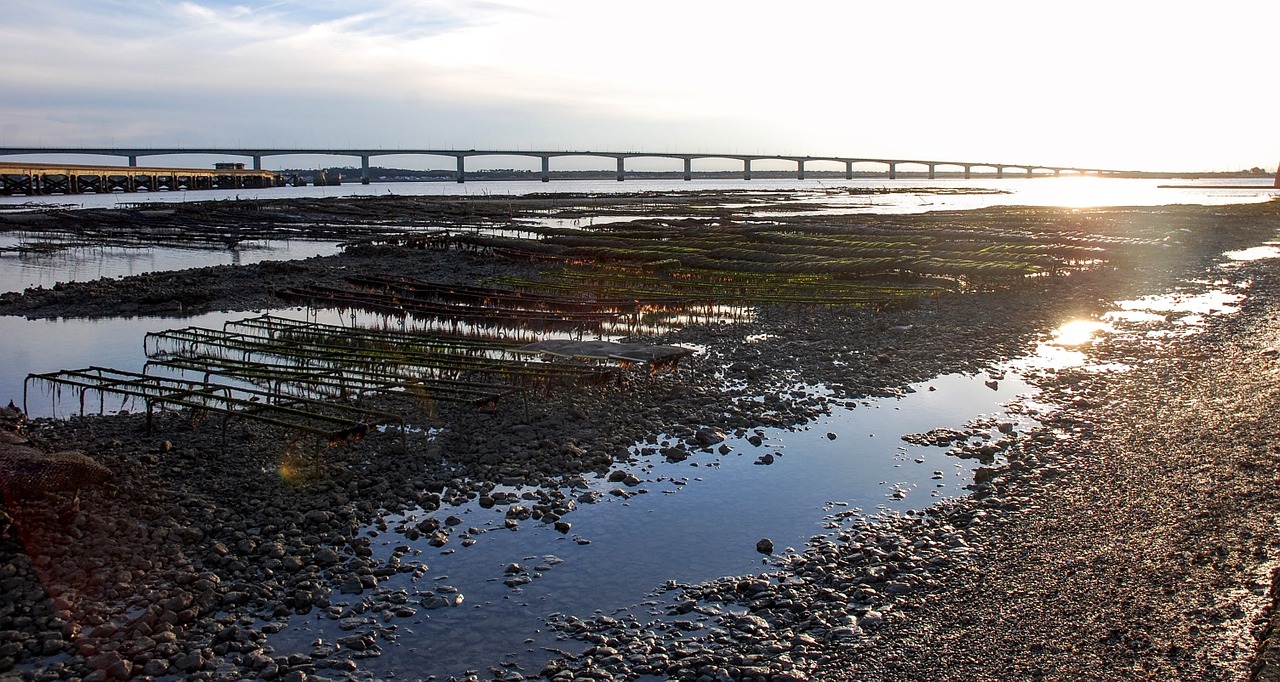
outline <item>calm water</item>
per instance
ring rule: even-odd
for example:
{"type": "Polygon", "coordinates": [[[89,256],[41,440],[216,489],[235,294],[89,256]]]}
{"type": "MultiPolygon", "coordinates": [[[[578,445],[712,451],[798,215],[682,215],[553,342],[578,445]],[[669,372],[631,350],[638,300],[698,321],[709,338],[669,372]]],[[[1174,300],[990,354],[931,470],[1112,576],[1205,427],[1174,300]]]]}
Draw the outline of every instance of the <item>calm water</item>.
{"type": "Polygon", "coordinates": [[[142,248],[102,247],[75,247],[45,253],[18,250],[26,241],[19,235],[0,233],[0,292],[22,291],[30,287],[50,288],[58,282],[87,281],[103,278],[117,278],[147,273],[219,265],[245,265],[268,260],[293,260],[335,254],[340,250],[336,243],[298,240],[245,243],[234,249],[207,249],[164,247],[142,248]]]}
{"type": "MultiPolygon", "coordinates": [[[[483,531],[474,546],[434,548],[390,532],[375,537],[376,552],[385,556],[395,545],[410,544],[431,569],[414,584],[408,575],[398,575],[382,586],[428,589],[447,583],[465,596],[464,605],[395,620],[400,640],[384,644],[385,655],[362,663],[378,677],[439,675],[441,680],[469,669],[484,671],[502,661],[535,674],[548,655],[541,647],[581,648],[552,638],[543,619],[557,611],[583,617],[637,606],[666,581],[696,581],[768,570],[754,543],[766,536],[779,548],[800,548],[821,532],[829,513],[847,509],[899,512],[923,509],[941,497],[963,494],[975,462],[948,457],[942,448],[907,445],[900,436],[939,427],[958,428],[983,416],[1025,428],[1034,416],[1036,392],[1021,378],[1024,372],[1084,363],[1083,346],[1120,334],[1162,335],[1195,333],[1209,314],[1230,314],[1244,289],[1227,285],[1207,295],[1169,294],[1116,303],[1109,315],[1066,325],[1027,357],[1011,363],[993,391],[985,375],[936,377],[900,398],[841,404],[801,432],[764,429],[761,447],[731,437],[727,455],[699,454],[682,463],[642,459],[630,469],[644,481],[630,499],[605,494],[598,504],[584,504],[565,518],[574,525],[569,535],[527,520],[516,533],[503,528],[501,509],[485,510],[475,506],[437,512],[437,516],[453,513],[483,531]],[[552,566],[527,585],[514,589],[503,584],[503,567],[512,562],[552,566]],[[765,452],[776,456],[771,466],[755,464],[765,452]]],[[[1268,199],[1275,191],[1157,189],[1155,180],[1011,179],[996,181],[895,181],[894,185],[999,187],[1013,194],[952,196],[922,193],[875,196],[827,195],[831,187],[886,185],[890,183],[809,181],[693,182],[423,183],[272,190],[261,196],[332,196],[339,193],[404,194],[648,191],[712,188],[797,189],[809,191],[810,208],[839,202],[840,210],[898,212],[978,207],[1004,203],[1051,205],[1149,205],[1175,203],[1235,203],[1268,199]]],[[[145,332],[189,326],[217,327],[249,313],[213,313],[196,317],[42,321],[0,316],[6,359],[0,366],[0,401],[21,402],[26,374],[98,365],[137,371],[145,364],[142,343],[145,332]]],[[[9,290],[64,281],[274,257],[295,258],[322,252],[334,246],[300,241],[238,252],[152,249],[122,253],[93,249],[62,253],[44,262],[0,257],[0,285],[9,290]]],[[[314,615],[291,618],[272,642],[279,653],[310,652],[311,642],[346,634],[314,615]]],[[[81,203],[186,199],[177,194],[69,198],[81,203]]],[[[55,403],[37,390],[28,403],[34,415],[51,415],[55,403]]],[[[595,479],[590,487],[605,492],[624,486],[595,479]]],[[[1278,253],[1273,247],[1238,257],[1271,257],[1278,253]]],[[[303,310],[271,312],[302,319],[303,310]]],[[[1117,365],[1095,371],[1125,371],[1117,365]]]]}
{"type": "MultiPolygon", "coordinates": [[[[585,617],[597,612],[609,614],[637,605],[665,581],[690,582],[771,570],[754,547],[763,536],[772,539],[780,554],[790,548],[802,549],[831,513],[857,507],[869,513],[922,509],[941,497],[962,494],[976,462],[947,456],[942,448],[908,445],[899,436],[943,426],[962,427],[966,419],[983,415],[1021,425],[1031,422],[1027,416],[1007,414],[1001,404],[1033,393],[1022,380],[1006,378],[995,391],[984,384],[985,376],[947,375],[916,386],[917,391],[898,399],[867,400],[852,408],[841,407],[799,432],[763,428],[764,442],[758,447],[731,437],[727,455],[700,453],[678,464],[656,457],[629,468],[645,481],[629,491],[645,491],[625,500],[607,493],[624,485],[595,479],[590,488],[605,493],[599,503],[582,505],[564,518],[574,525],[568,535],[528,520],[515,532],[504,529],[502,509],[441,510],[464,519],[460,528],[476,527],[485,531],[472,548],[432,548],[424,542],[410,543],[432,569],[416,582],[402,574],[379,587],[429,589],[442,582],[464,594],[464,605],[397,620],[400,642],[384,645],[385,656],[364,663],[376,674],[413,670],[415,675],[454,674],[503,659],[535,674],[547,657],[542,647],[580,649],[572,642],[556,642],[542,620],[555,611],[585,617]],[[505,565],[514,562],[533,566],[549,557],[562,560],[528,584],[514,589],[503,583],[505,565]],[[776,457],[771,466],[754,463],[766,452],[776,457]]],[[[311,641],[339,636],[332,622],[297,616],[274,643],[280,651],[309,653],[311,641]]],[[[405,538],[392,534],[375,537],[376,554],[385,555],[405,538]]]]}

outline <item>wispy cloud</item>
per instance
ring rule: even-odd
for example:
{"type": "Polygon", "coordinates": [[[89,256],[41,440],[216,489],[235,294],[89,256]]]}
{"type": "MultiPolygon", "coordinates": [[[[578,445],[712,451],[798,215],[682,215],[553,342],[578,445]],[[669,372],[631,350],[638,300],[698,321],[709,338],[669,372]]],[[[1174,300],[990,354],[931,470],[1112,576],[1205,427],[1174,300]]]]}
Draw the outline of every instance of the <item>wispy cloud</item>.
{"type": "Polygon", "coordinates": [[[1280,3],[1227,3],[1206,7],[1076,0],[889,3],[805,0],[783,3],[669,0],[624,3],[589,0],[307,0],[218,2],[214,0],[97,0],[91,3],[36,2],[7,14],[0,27],[7,63],[0,73],[0,144],[128,141],[162,144],[241,141],[245,144],[323,144],[563,146],[735,149],[742,151],[1032,159],[1036,162],[1134,166],[1160,152],[1177,166],[1179,155],[1206,158],[1235,148],[1246,166],[1280,156],[1274,135],[1260,144],[1256,130],[1269,128],[1275,97],[1257,74],[1274,62],[1271,32],[1280,21],[1280,3]]]}

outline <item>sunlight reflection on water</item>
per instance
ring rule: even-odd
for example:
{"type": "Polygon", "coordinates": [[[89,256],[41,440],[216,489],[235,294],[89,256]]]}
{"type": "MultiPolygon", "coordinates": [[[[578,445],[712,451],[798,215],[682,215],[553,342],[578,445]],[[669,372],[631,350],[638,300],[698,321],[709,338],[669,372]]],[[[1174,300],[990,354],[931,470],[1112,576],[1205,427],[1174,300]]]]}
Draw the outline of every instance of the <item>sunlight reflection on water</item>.
{"type": "Polygon", "coordinates": [[[1267,244],[1259,246],[1253,247],[1236,251],[1229,251],[1224,254],[1228,259],[1235,261],[1247,261],[1260,260],[1280,257],[1280,247],[1272,244],[1267,244]]]}
{"type": "Polygon", "coordinates": [[[1112,325],[1103,322],[1088,320],[1074,320],[1060,326],[1055,330],[1049,343],[1066,347],[1083,345],[1095,341],[1101,333],[1113,331],[1112,325]]]}
{"type": "Polygon", "coordinates": [[[1235,314],[1246,295],[1240,291],[1248,286],[1219,280],[1211,283],[1214,288],[1199,292],[1178,291],[1115,302],[1116,309],[1105,312],[1098,320],[1082,319],[1068,321],[1049,333],[1028,356],[1011,361],[1008,366],[1015,371],[1026,370],[1055,370],[1078,368],[1088,371],[1126,371],[1129,367],[1119,363],[1088,364],[1088,355],[1081,347],[1105,342],[1111,339],[1144,337],[1148,339],[1163,339],[1199,333],[1210,316],[1235,314]]]}
{"type": "Polygon", "coordinates": [[[1188,316],[1197,316],[1222,313],[1229,314],[1236,312],[1239,304],[1245,297],[1244,293],[1233,292],[1222,289],[1214,289],[1205,292],[1191,294],[1183,292],[1175,292],[1167,294],[1147,296],[1132,300],[1121,301],[1117,304],[1122,311],[1134,311],[1152,313],[1182,313],[1188,316]]]}

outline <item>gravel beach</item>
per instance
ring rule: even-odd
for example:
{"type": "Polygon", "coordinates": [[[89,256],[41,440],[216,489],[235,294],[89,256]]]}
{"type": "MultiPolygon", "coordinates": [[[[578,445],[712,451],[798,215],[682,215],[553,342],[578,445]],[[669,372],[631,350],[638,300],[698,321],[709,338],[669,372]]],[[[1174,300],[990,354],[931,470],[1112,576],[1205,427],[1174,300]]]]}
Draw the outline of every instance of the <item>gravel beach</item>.
{"type": "MultiPolygon", "coordinates": [[[[969,494],[905,516],[838,514],[808,548],[771,554],[767,572],[668,586],[661,612],[613,616],[561,615],[547,625],[575,643],[538,670],[493,667],[472,679],[761,681],[834,680],[1280,680],[1280,655],[1272,648],[1273,573],[1280,564],[1280,440],[1275,429],[1280,367],[1280,275],[1274,259],[1228,262],[1223,252],[1260,245],[1280,233],[1280,203],[1116,209],[1000,209],[894,219],[907,227],[938,224],[1062,225],[1064,240],[1095,224],[1110,238],[1108,260],[1097,267],[1002,286],[922,297],[911,304],[879,307],[768,305],[740,324],[691,325],[642,341],[695,344],[706,351],[676,372],[630,375],[620,383],[549,393],[526,406],[484,411],[444,403],[432,407],[439,433],[373,432],[363,440],[318,452],[280,429],[161,413],[150,433],[139,413],[32,420],[5,413],[0,445],[45,453],[78,449],[115,473],[113,481],[50,498],[10,499],[0,513],[0,672],[5,679],[369,679],[364,663],[387,647],[403,614],[454,607],[460,597],[442,586],[412,591],[379,589],[392,575],[427,575],[431,567],[408,549],[376,559],[362,527],[465,550],[469,531],[450,516],[449,505],[466,501],[506,508],[511,524],[562,524],[572,534],[575,481],[617,474],[634,444],[659,433],[674,435],[669,458],[712,449],[722,435],[805,425],[838,401],[902,393],[908,384],[951,372],[998,374],[1005,361],[1029,354],[1057,326],[1115,309],[1115,302],[1176,291],[1187,295],[1225,289],[1245,295],[1232,314],[1206,314],[1184,333],[1117,335],[1084,347],[1085,365],[1027,371],[1049,409],[1038,428],[1005,434],[983,457],[969,494]],[[305,655],[277,655],[266,640],[299,612],[328,618],[345,634],[305,655]],[[825,385],[830,395],[798,394],[795,384],[825,385]],[[395,515],[417,507],[430,513],[410,524],[395,515]],[[525,497],[499,492],[502,485],[525,485],[525,497]]],[[[475,252],[426,250],[373,240],[333,257],[151,274],[0,295],[0,314],[38,317],[127,315],[278,308],[284,287],[338,283],[349,272],[373,272],[470,285],[536,267],[475,252]]]]}

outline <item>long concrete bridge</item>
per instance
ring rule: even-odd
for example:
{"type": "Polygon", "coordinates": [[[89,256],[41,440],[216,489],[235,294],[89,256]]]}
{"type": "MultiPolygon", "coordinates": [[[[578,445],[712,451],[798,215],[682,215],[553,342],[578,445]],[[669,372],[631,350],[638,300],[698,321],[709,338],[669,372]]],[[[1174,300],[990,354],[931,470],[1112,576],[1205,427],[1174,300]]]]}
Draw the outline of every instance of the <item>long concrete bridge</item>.
{"type": "Polygon", "coordinates": [[[807,164],[820,163],[844,164],[845,179],[852,179],[854,164],[882,165],[888,178],[896,179],[900,165],[925,168],[931,180],[939,167],[962,169],[965,178],[970,178],[974,169],[991,169],[997,177],[1004,177],[1007,170],[1020,171],[1029,177],[1037,174],[1118,175],[1128,171],[1088,168],[1051,166],[1036,164],[830,156],[762,155],[727,153],[684,153],[629,151],[581,151],[483,150],[328,148],[184,148],[174,147],[95,148],[87,147],[0,147],[0,157],[15,155],[90,155],[126,158],[129,166],[137,166],[140,158],[179,155],[209,155],[250,158],[253,170],[262,170],[262,159],[275,156],[318,155],[360,158],[363,184],[369,182],[370,159],[382,156],[429,156],[456,159],[455,180],[460,183],[466,180],[466,159],[473,157],[525,157],[541,159],[541,178],[544,183],[550,181],[550,165],[553,158],[590,157],[616,159],[617,181],[623,181],[626,175],[625,162],[630,159],[649,158],[682,160],[684,169],[684,180],[692,180],[694,160],[732,160],[742,162],[742,179],[751,180],[753,162],[778,161],[796,163],[796,179],[804,179],[807,164]]]}

